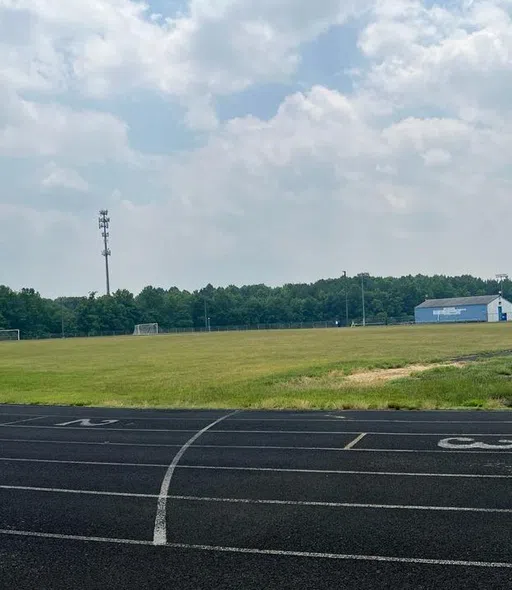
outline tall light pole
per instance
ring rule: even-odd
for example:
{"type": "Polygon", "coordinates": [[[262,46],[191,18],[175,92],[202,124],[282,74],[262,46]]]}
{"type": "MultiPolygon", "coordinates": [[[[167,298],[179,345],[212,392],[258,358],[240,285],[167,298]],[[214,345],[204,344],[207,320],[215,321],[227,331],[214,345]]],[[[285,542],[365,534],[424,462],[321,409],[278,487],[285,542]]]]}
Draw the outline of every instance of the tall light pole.
{"type": "Polygon", "coordinates": [[[110,219],[108,216],[108,210],[100,210],[99,215],[99,228],[102,232],[101,234],[103,238],[104,244],[104,249],[101,255],[105,257],[106,285],[106,291],[108,296],[110,296],[110,285],[109,268],[109,264],[108,260],[111,255],[111,251],[108,246],[108,241],[109,235],[108,228],[109,230],[110,219]]]}
{"type": "Polygon", "coordinates": [[[364,278],[369,277],[369,273],[365,272],[358,274],[361,279],[361,283],[362,303],[363,323],[363,327],[367,326],[366,325],[365,301],[364,278]]]}
{"type": "Polygon", "coordinates": [[[502,273],[498,274],[496,274],[496,278],[499,282],[500,288],[500,296],[503,296],[503,282],[504,280],[508,280],[508,274],[502,273]]]}
{"type": "Polygon", "coordinates": [[[343,271],[344,282],[345,298],[345,327],[348,327],[349,314],[348,311],[348,281],[347,272],[343,271]]]}

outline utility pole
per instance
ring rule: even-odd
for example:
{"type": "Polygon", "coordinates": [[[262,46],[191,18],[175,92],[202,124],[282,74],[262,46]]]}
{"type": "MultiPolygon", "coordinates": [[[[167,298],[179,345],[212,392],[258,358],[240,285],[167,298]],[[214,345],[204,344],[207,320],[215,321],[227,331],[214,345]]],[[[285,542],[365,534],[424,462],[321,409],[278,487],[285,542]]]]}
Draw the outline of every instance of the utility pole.
{"type": "Polygon", "coordinates": [[[496,275],[496,278],[499,282],[500,287],[500,291],[499,293],[503,298],[503,282],[504,280],[508,280],[508,274],[502,273],[496,275]]]}
{"type": "Polygon", "coordinates": [[[111,251],[108,246],[108,241],[109,235],[108,228],[109,230],[110,219],[108,216],[108,210],[100,210],[99,215],[99,228],[103,232],[101,234],[103,238],[104,244],[104,249],[101,255],[105,257],[106,285],[106,291],[108,296],[110,296],[110,285],[109,268],[109,264],[108,260],[111,255],[111,251]]]}
{"type": "Polygon", "coordinates": [[[363,327],[367,326],[366,325],[366,321],[365,302],[364,279],[365,277],[369,277],[369,274],[366,272],[362,272],[364,273],[360,273],[361,282],[362,302],[363,323],[363,327]]]}
{"type": "Polygon", "coordinates": [[[65,332],[64,317],[64,305],[62,300],[62,298],[60,302],[61,308],[61,336],[64,340],[65,336],[65,332]]]}
{"type": "Polygon", "coordinates": [[[348,281],[347,272],[343,271],[344,280],[345,300],[345,327],[348,327],[349,316],[348,307],[348,281]]]}

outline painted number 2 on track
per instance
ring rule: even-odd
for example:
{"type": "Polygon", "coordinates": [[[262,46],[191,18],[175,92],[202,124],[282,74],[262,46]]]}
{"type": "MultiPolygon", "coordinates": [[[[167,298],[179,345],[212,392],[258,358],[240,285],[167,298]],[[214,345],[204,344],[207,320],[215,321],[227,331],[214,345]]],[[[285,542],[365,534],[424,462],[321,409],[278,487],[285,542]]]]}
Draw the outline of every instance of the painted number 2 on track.
{"type": "Polygon", "coordinates": [[[57,424],[57,426],[64,426],[77,425],[87,427],[105,426],[119,422],[119,420],[102,420],[98,422],[92,422],[91,419],[79,419],[68,422],[62,423],[57,424]]]}
{"type": "Polygon", "coordinates": [[[441,440],[438,444],[439,447],[446,449],[455,450],[459,449],[462,450],[475,449],[498,450],[512,450],[512,440],[502,439],[498,440],[496,444],[493,444],[477,441],[473,438],[461,437],[455,438],[448,438],[441,440]]]}

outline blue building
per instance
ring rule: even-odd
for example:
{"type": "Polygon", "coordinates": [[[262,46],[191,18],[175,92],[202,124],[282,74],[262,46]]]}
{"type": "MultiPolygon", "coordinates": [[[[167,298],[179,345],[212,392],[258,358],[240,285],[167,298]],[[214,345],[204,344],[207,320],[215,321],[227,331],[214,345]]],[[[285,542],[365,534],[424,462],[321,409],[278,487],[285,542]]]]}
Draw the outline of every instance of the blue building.
{"type": "Polygon", "coordinates": [[[511,303],[499,295],[482,296],[427,300],[423,303],[415,308],[415,319],[416,323],[442,323],[465,322],[491,322],[512,321],[512,303],[511,303]]]}

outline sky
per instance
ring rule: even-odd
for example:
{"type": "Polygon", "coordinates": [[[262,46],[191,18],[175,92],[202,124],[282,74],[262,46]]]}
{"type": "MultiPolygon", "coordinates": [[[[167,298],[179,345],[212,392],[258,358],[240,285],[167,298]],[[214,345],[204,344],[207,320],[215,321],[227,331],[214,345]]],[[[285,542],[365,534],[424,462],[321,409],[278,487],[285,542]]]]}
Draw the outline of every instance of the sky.
{"type": "Polygon", "coordinates": [[[146,285],[195,289],[207,285],[306,282],[365,271],[375,275],[430,274],[472,274],[484,277],[510,271],[509,238],[512,215],[512,0],[189,0],[21,0],[0,0],[0,282],[13,288],[32,287],[46,296],[81,295],[106,290],[97,211],[110,210],[111,286],[138,292],[146,285]]]}

